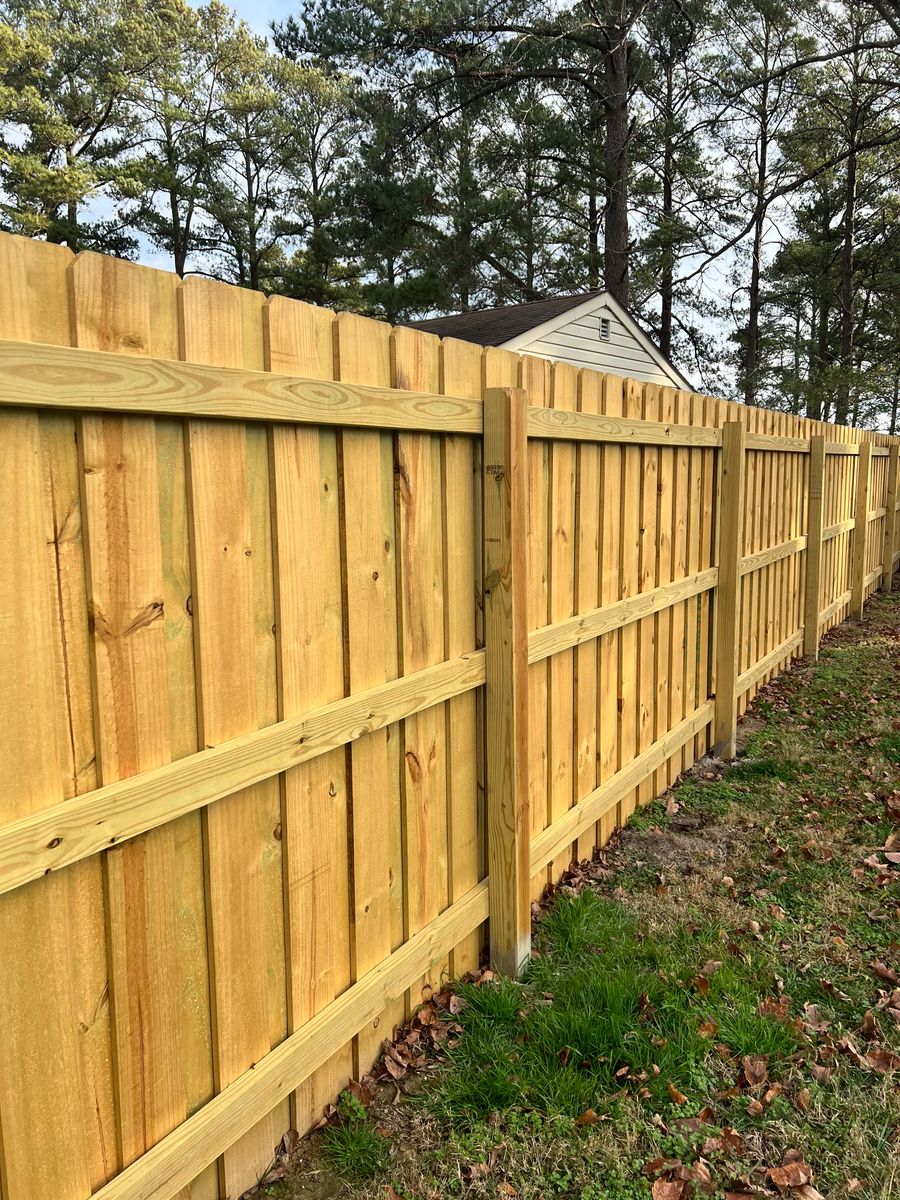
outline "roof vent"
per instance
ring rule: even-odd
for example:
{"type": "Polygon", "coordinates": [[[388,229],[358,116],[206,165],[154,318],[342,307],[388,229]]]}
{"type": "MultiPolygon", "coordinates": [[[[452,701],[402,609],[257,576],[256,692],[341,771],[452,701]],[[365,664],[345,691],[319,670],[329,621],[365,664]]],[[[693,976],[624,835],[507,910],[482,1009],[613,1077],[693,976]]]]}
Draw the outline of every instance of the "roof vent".
{"type": "Polygon", "coordinates": [[[606,341],[610,341],[610,327],[611,323],[609,318],[605,317],[601,317],[599,320],[599,334],[600,340],[606,341]]]}

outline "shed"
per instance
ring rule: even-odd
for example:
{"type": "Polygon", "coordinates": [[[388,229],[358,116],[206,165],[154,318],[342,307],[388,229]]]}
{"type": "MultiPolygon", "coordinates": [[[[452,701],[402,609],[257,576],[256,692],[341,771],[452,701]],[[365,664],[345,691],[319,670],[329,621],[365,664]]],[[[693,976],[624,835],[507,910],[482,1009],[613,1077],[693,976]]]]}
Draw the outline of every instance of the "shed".
{"type": "Polygon", "coordinates": [[[408,323],[413,327],[443,337],[454,337],[483,345],[500,347],[634,379],[691,390],[691,384],[658,348],[627,311],[604,288],[532,302],[474,311],[408,323]]]}

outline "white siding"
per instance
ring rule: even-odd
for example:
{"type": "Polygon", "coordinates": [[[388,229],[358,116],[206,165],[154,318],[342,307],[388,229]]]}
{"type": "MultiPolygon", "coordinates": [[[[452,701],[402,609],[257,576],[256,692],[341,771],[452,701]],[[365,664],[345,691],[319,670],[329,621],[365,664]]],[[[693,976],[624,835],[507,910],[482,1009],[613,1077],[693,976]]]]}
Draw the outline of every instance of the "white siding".
{"type": "Polygon", "coordinates": [[[614,313],[603,306],[528,343],[520,342],[518,347],[520,351],[639,380],[667,385],[682,386],[677,376],[662,369],[639,341],[614,313]],[[610,341],[601,341],[599,334],[600,316],[610,319],[610,341]]]}

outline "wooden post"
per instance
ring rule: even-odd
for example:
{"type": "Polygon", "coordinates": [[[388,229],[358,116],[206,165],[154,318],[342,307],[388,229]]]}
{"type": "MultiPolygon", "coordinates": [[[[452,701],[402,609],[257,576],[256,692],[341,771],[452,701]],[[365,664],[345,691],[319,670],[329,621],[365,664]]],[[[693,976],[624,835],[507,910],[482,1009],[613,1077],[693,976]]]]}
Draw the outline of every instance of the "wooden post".
{"type": "Polygon", "coordinates": [[[734,759],[736,752],[737,690],[739,655],[740,560],[742,555],[745,452],[745,430],[742,422],[732,421],[724,423],[718,507],[719,576],[716,592],[716,670],[715,753],[727,760],[734,759]]]}
{"type": "Polygon", "coordinates": [[[824,508],[824,480],[826,461],[826,439],[824,435],[813,435],[810,440],[808,491],[808,506],[804,622],[804,654],[815,661],[818,657],[819,637],[819,611],[821,588],[822,540],[824,508]]]}
{"type": "Polygon", "coordinates": [[[856,489],[855,520],[853,544],[851,603],[851,616],[858,620],[862,619],[865,596],[865,585],[868,539],[868,521],[870,478],[871,443],[865,442],[860,445],[856,489]]]}
{"type": "Polygon", "coordinates": [[[897,506],[900,499],[900,444],[891,445],[888,466],[887,495],[886,503],[887,511],[885,519],[881,588],[888,592],[892,590],[894,574],[893,557],[896,552],[900,523],[897,512],[897,506]]]}
{"type": "Polygon", "coordinates": [[[484,405],[483,464],[484,574],[484,619],[486,658],[486,776],[491,960],[496,969],[507,975],[518,975],[530,956],[530,825],[528,803],[528,748],[527,737],[528,673],[526,568],[527,476],[526,392],[512,388],[487,389],[484,405]]]}

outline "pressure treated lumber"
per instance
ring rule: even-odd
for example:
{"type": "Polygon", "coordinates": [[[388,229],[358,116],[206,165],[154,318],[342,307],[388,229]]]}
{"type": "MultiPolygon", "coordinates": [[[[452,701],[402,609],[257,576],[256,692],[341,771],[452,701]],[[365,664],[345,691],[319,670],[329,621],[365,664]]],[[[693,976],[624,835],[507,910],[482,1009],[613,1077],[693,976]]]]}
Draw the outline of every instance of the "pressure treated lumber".
{"type": "Polygon", "coordinates": [[[517,976],[530,955],[529,834],[527,759],[527,717],[526,528],[526,399],[524,391],[509,388],[488,390],[485,397],[485,427],[483,455],[484,533],[484,570],[488,848],[488,869],[490,878],[491,960],[503,974],[517,976]]]}
{"type": "Polygon", "coordinates": [[[148,358],[135,359],[116,354],[38,345],[25,342],[0,341],[0,405],[232,419],[352,427],[480,434],[482,430],[482,401],[327,380],[296,378],[258,371],[148,358]]]}
{"type": "Polygon", "coordinates": [[[868,507],[871,484],[871,443],[864,443],[859,447],[858,470],[856,488],[854,537],[853,542],[851,596],[851,616],[861,621],[865,599],[868,534],[868,507]]]}
{"type": "Polygon", "coordinates": [[[201,1168],[219,1156],[257,1122],[258,1114],[272,1109],[289,1096],[306,1077],[329,1058],[335,1046],[352,1031],[360,1029],[378,1017],[386,1002],[399,1000],[414,979],[428,971],[454,945],[488,916],[488,880],[483,881],[381,962],[331,1004],[253,1066],[137,1161],[93,1195],[92,1200],[170,1200],[201,1168]]]}
{"type": "Polygon", "coordinates": [[[714,714],[714,702],[708,701],[675,726],[671,730],[598,787],[531,843],[531,871],[536,872],[580,835],[582,831],[600,819],[645,780],[652,777],[657,768],[710,724],[714,714]]]}
{"type": "Polygon", "coordinates": [[[716,598],[716,695],[715,740],[716,752],[726,760],[733,759],[736,753],[737,685],[739,654],[739,631],[740,565],[743,516],[745,455],[744,448],[745,431],[742,422],[726,422],[723,428],[723,439],[719,505],[719,574],[716,598]]]}
{"type": "Polygon", "coordinates": [[[884,537],[882,552],[882,576],[880,586],[883,590],[890,591],[893,585],[893,565],[895,549],[900,531],[900,524],[897,513],[897,504],[900,497],[900,445],[895,445],[890,448],[890,454],[888,467],[884,537]]]}
{"type": "Polygon", "coordinates": [[[803,550],[807,545],[807,540],[805,536],[799,536],[740,559],[740,575],[744,576],[762,568],[774,564],[803,550]]]}
{"type": "Polygon", "coordinates": [[[704,572],[639,593],[615,604],[607,605],[531,632],[528,641],[528,663],[535,663],[571,647],[576,646],[645,618],[715,587],[719,570],[712,568],[704,572]]]}
{"type": "Polygon", "coordinates": [[[385,727],[401,719],[481,685],[485,679],[485,652],[477,651],[337,701],[300,718],[284,720],[132,778],[120,781],[0,826],[0,895],[17,887],[221,799],[385,727]]]}
{"type": "Polygon", "coordinates": [[[823,545],[824,494],[826,457],[826,443],[823,435],[814,435],[811,439],[808,484],[807,549],[804,600],[804,654],[814,660],[818,657],[819,637],[818,617],[821,592],[823,545]]]}
{"type": "Polygon", "coordinates": [[[856,522],[855,518],[847,518],[824,529],[822,535],[823,541],[829,541],[845,533],[853,531],[856,526],[856,522]]]}
{"type": "Polygon", "coordinates": [[[746,437],[746,450],[760,450],[769,452],[790,453],[809,453],[809,439],[792,437],[778,434],[750,432],[746,437]]]}
{"type": "Polygon", "coordinates": [[[780,663],[787,658],[803,643],[805,633],[801,630],[777,646],[763,658],[739,676],[737,682],[737,691],[740,696],[752,687],[768,674],[780,663]]]}
{"type": "Polygon", "coordinates": [[[528,438],[541,438],[642,445],[695,446],[717,446],[721,444],[721,434],[717,430],[689,425],[685,426],[638,419],[629,419],[583,412],[532,406],[528,412],[528,438]]]}

